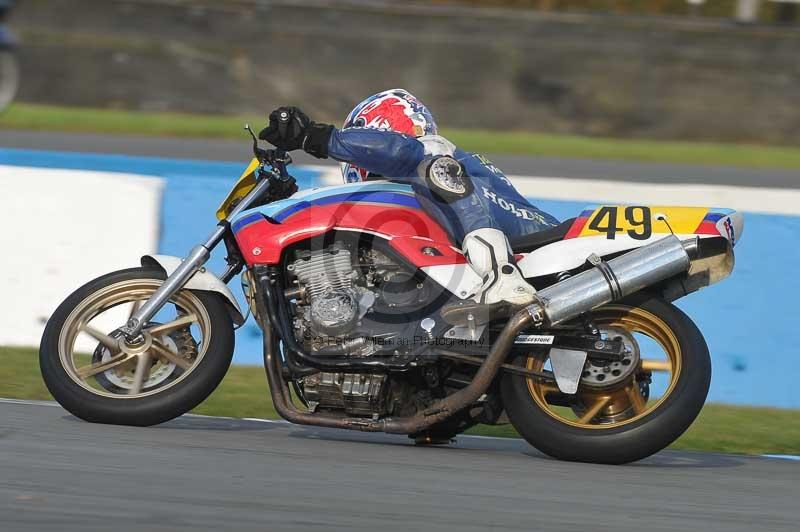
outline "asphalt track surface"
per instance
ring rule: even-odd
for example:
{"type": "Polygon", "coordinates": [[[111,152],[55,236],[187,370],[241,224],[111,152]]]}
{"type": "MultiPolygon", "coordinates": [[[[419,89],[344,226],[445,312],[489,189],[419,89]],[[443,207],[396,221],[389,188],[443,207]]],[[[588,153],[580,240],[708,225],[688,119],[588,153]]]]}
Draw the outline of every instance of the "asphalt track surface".
{"type": "MultiPolygon", "coordinates": [[[[800,189],[800,179],[796,170],[776,170],[627,162],[600,160],[487,154],[507,175],[550,176],[666,184],[675,183],[690,183],[800,189]]],[[[241,141],[97,134],[0,130],[0,147],[121,154],[131,155],[238,161],[251,158],[250,143],[243,133],[241,141]]],[[[336,164],[332,161],[320,161],[301,152],[294,152],[293,157],[298,164],[336,164]]]]}
{"type": "Polygon", "coordinates": [[[294,426],[280,423],[187,416],[153,428],[136,428],[89,424],[76,419],[54,404],[20,404],[0,402],[0,529],[8,532],[56,530],[65,531],[296,530],[403,531],[456,530],[460,532],[498,530],[595,531],[796,531],[800,513],[797,502],[800,463],[762,458],[696,453],[665,452],[630,466],[606,466],[560,462],[542,456],[522,441],[462,436],[449,447],[414,447],[407,438],[294,426]]]}

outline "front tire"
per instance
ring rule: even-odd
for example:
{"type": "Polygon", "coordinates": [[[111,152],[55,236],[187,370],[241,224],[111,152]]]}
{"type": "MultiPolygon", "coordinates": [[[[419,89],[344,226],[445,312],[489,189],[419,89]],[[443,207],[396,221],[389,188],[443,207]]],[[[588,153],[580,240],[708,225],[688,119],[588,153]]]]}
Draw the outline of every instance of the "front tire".
{"type": "MultiPolygon", "coordinates": [[[[689,317],[675,306],[644,294],[638,294],[623,301],[599,309],[592,314],[601,331],[605,325],[611,331],[625,330],[649,337],[662,347],[666,355],[665,360],[639,359],[636,370],[627,381],[606,389],[591,388],[584,385],[583,378],[576,396],[565,396],[553,385],[540,382],[518,375],[506,373],[501,380],[501,391],[504,405],[511,423],[530,444],[546,454],[564,460],[596,463],[619,464],[640,460],[661,450],[677,439],[693,422],[704,404],[710,384],[711,366],[707,345],[701,333],[689,317]],[[649,397],[649,377],[653,371],[662,371],[668,375],[664,393],[660,398],[649,397]]],[[[543,355],[523,354],[514,359],[514,364],[544,370],[543,355]]]]}
{"type": "Polygon", "coordinates": [[[121,335],[115,330],[106,332],[125,323],[125,312],[130,314],[160,286],[165,278],[164,271],[154,268],[132,268],[111,273],[89,282],[72,294],[59,306],[46,325],[40,348],[40,368],[45,384],[55,399],[73,415],[90,422],[138,426],[154,425],[177,417],[197,406],[211,394],[228,371],[234,348],[233,324],[222,297],[209,292],[186,290],[178,291],[158,316],[167,316],[146,325],[146,341],[139,350],[120,344],[121,335]],[[168,318],[173,306],[177,316],[168,318]]]}

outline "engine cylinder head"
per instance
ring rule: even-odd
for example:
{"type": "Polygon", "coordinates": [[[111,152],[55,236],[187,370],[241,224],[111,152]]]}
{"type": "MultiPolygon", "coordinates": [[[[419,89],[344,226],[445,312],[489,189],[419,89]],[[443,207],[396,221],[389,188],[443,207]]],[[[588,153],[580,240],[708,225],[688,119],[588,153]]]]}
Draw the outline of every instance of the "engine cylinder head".
{"type": "Polygon", "coordinates": [[[344,249],[327,249],[309,252],[306,256],[296,260],[288,266],[289,271],[293,272],[301,286],[306,287],[306,295],[310,301],[330,290],[338,290],[352,287],[353,270],[350,251],[344,249]]]}

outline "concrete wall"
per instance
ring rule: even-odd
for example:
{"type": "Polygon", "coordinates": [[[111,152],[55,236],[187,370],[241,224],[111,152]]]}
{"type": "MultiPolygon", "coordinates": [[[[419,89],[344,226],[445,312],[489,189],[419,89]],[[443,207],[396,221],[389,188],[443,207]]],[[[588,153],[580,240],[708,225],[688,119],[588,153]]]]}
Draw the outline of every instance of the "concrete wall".
{"type": "Polygon", "coordinates": [[[444,125],[658,138],[709,139],[800,144],[800,30],[687,19],[614,17],[517,11],[414,7],[407,2],[235,0],[216,2],[201,0],[25,0],[11,20],[23,39],[23,77],[20,98],[26,101],[141,109],[233,113],[265,111],[280,103],[301,104],[319,118],[340,120],[362,96],[377,90],[401,85],[421,95],[444,125]]]}
{"type": "MultiPolygon", "coordinates": [[[[0,345],[38,346],[46,322],[58,304],[81,285],[108,272],[137,265],[141,255],[156,252],[158,248],[163,182],[158,178],[126,173],[29,167],[20,167],[0,149],[0,197],[9,199],[4,208],[6,216],[19,222],[13,230],[0,232],[0,248],[6,251],[0,264],[0,286],[4,304],[0,306],[0,345]],[[35,201],[28,201],[35,195],[35,201]]],[[[97,345],[84,340],[78,347],[88,353],[97,345]]],[[[110,331],[116,326],[111,318],[99,324],[108,326],[110,331]]],[[[124,313],[115,317],[125,320],[124,313]]]]}

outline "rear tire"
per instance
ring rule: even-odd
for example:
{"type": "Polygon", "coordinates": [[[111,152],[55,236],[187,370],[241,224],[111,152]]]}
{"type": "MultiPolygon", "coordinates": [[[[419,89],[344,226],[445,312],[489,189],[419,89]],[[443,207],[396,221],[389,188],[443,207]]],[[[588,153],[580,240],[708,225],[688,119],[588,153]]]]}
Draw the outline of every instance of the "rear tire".
{"type": "Polygon", "coordinates": [[[203,347],[203,356],[188,369],[184,379],[175,379],[161,391],[156,386],[143,397],[110,396],[111,392],[99,386],[96,392],[78,382],[74,372],[66,369],[61,354],[63,347],[62,332],[75,308],[99,292],[115,285],[139,282],[156,286],[166,278],[163,270],[152,268],[135,268],[114,272],[91,281],[73,293],[59,306],[46,325],[40,347],[40,369],[46,386],[55,399],[68,411],[78,417],[89,422],[138,426],[155,425],[178,417],[197,406],[211,394],[225,376],[231,361],[234,348],[233,324],[223,299],[215,293],[199,291],[181,291],[190,293],[191,300],[202,307],[208,319],[208,345],[203,347]]]}
{"type": "MultiPolygon", "coordinates": [[[[511,423],[529,443],[544,453],[561,460],[613,464],[621,464],[642,459],[663,449],[677,439],[693,422],[704,404],[710,384],[711,366],[707,345],[701,333],[689,317],[676,307],[659,299],[640,294],[613,306],[617,308],[628,307],[654,316],[670,330],[680,347],[681,366],[671,391],[655,406],[647,405],[638,419],[634,417],[624,422],[581,426],[564,420],[543,409],[533,395],[527,377],[506,373],[501,380],[502,399],[511,423]]],[[[514,359],[514,364],[525,366],[530,358],[523,354],[514,359]]]]}

